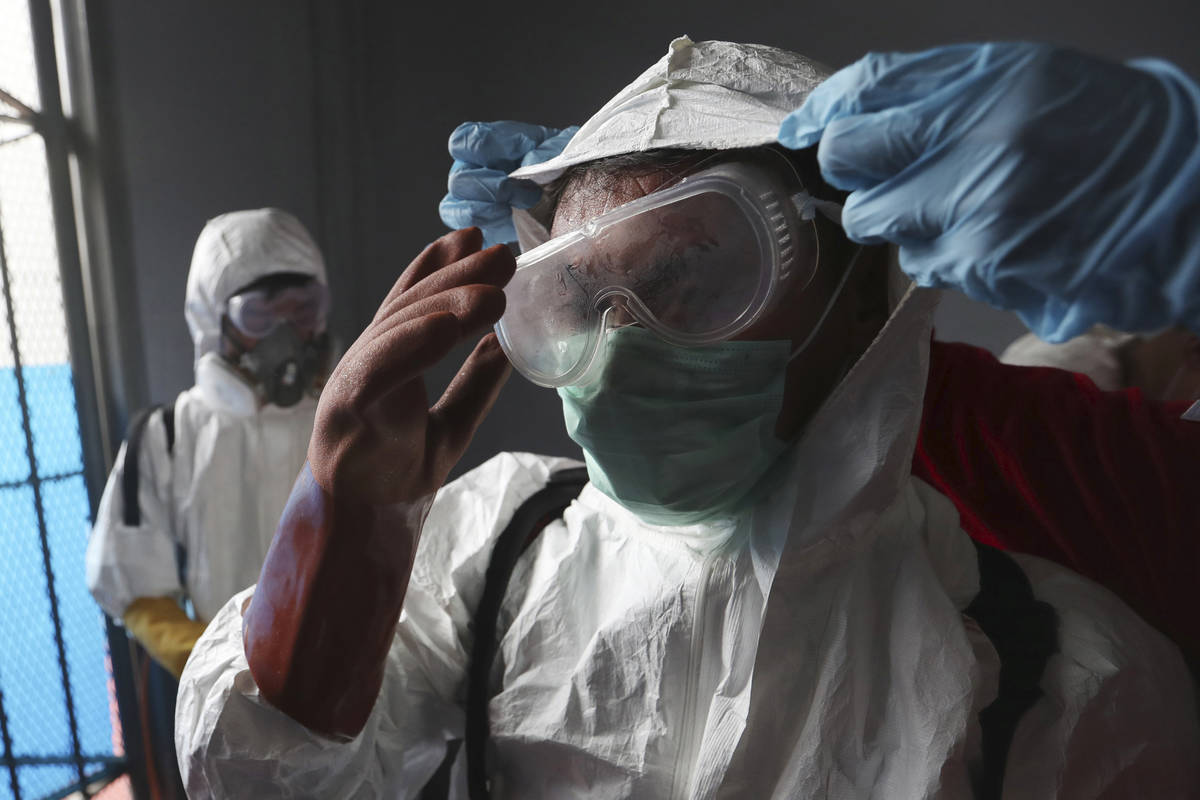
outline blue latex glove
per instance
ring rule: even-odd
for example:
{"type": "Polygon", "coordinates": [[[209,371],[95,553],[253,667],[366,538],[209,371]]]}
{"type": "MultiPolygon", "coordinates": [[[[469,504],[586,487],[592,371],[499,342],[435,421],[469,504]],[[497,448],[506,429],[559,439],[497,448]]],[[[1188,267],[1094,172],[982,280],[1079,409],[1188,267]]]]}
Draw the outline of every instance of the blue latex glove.
{"type": "Polygon", "coordinates": [[[511,208],[529,208],[537,203],[541,195],[541,188],[532,182],[507,178],[507,173],[519,167],[543,162],[559,154],[579,127],[560,129],[512,121],[492,122],[468,122],[459,125],[450,136],[449,151],[454,160],[448,179],[448,192],[439,205],[439,213],[444,223],[453,229],[477,226],[483,231],[485,246],[516,241],[516,235],[511,218],[511,208]]]}
{"type": "Polygon", "coordinates": [[[871,54],[828,79],[782,124],[778,140],[790,149],[820,144],[817,157],[826,181],[851,193],[843,214],[844,230],[857,242],[899,244],[902,268],[922,285],[955,288],[990,305],[1014,311],[1044,340],[1063,341],[1100,322],[1131,332],[1181,324],[1200,332],[1200,91],[1179,69],[1160,61],[1137,61],[1122,65],[1043,45],[1008,43],[952,46],[914,54],[871,54]]]}

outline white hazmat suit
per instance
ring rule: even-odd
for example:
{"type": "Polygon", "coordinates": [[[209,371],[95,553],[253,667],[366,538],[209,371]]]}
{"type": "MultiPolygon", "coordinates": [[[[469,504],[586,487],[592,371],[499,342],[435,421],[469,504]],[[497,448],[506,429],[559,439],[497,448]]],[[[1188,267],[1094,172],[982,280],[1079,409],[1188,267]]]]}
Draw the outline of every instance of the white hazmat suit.
{"type": "Polygon", "coordinates": [[[122,487],[125,471],[126,447],[120,450],[101,501],[86,556],[87,586],[106,613],[119,620],[131,602],[139,598],[172,597],[189,599],[199,620],[210,621],[229,598],[256,580],[295,477],[305,460],[317,402],[311,396],[288,408],[261,404],[252,386],[218,355],[222,307],[236,291],[267,275],[284,272],[305,274],[325,285],[326,273],[321,253],[305,229],[291,214],[274,209],[231,212],[209,221],[198,238],[188,278],[185,314],[195,347],[196,385],[180,394],[174,405],[174,446],[170,454],[161,410],[149,417],[139,449],[139,526],[126,525],[122,487]]]}
{"type": "MultiPolygon", "coordinates": [[[[517,565],[502,612],[490,703],[493,798],[970,798],[969,772],[981,749],[978,713],[997,695],[998,653],[965,610],[979,590],[978,558],[951,502],[910,474],[920,420],[935,292],[908,287],[879,336],[829,397],[784,458],[787,481],[733,521],[678,527],[651,526],[591,485],[539,537],[517,565]]],[[[184,674],[177,710],[177,747],[186,784],[194,797],[414,798],[464,727],[465,672],[472,645],[471,624],[493,543],[521,501],[537,490],[562,460],[511,452],[496,457],[440,490],[423,530],[380,695],[365,729],[351,741],[333,741],[306,729],[261,699],[242,652],[242,615],[250,590],[226,604],[199,642],[184,674]]],[[[1045,561],[1017,556],[1037,596],[1059,612],[1059,643],[1040,681],[1044,696],[1024,715],[1011,743],[1005,798],[1127,796],[1184,796],[1200,776],[1193,755],[1200,743],[1189,676],[1175,647],[1106,591],[1045,561]]],[[[820,77],[809,61],[769,48],[683,40],[584,127],[560,160],[521,173],[541,180],[573,162],[652,147],[764,145],[820,77]]],[[[460,754],[452,797],[465,797],[460,754]]]]}

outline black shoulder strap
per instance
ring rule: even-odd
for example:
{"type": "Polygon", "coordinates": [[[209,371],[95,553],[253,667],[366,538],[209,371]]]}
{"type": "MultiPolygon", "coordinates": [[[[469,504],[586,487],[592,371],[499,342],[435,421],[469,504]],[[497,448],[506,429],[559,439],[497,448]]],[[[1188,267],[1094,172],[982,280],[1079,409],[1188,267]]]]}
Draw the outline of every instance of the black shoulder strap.
{"type": "Polygon", "coordinates": [[[976,800],[1000,800],[1008,753],[1016,727],[1021,717],[1042,695],[1039,683],[1047,662],[1058,649],[1058,614],[1052,606],[1035,598],[1028,578],[1016,561],[1000,550],[974,541],[977,550],[980,578],[980,591],[965,612],[977,622],[996,650],[1000,659],[999,689],[997,698],[979,714],[982,733],[982,762],[972,776],[976,800]]]}
{"type": "Polygon", "coordinates": [[[469,663],[465,733],[465,744],[469,797],[475,800],[489,797],[489,792],[485,756],[489,731],[488,706],[490,699],[490,675],[497,647],[496,627],[501,606],[513,571],[520,556],[550,522],[559,517],[587,482],[586,468],[579,467],[559,471],[551,475],[548,484],[520,505],[495,544],[486,573],[483,592],[474,617],[474,644],[469,663]]]}
{"type": "Polygon", "coordinates": [[[162,406],[163,411],[162,418],[166,436],[167,452],[172,455],[175,442],[175,418],[174,414],[175,408],[175,404],[173,400],[171,403],[162,406]]]}
{"type": "Polygon", "coordinates": [[[161,406],[152,406],[135,413],[127,433],[122,487],[123,519],[125,525],[135,527],[141,524],[141,513],[139,499],[140,475],[140,457],[141,442],[147,423],[154,412],[161,408],[163,412],[162,417],[166,435],[168,455],[173,453],[175,436],[174,417],[174,402],[161,406]]]}

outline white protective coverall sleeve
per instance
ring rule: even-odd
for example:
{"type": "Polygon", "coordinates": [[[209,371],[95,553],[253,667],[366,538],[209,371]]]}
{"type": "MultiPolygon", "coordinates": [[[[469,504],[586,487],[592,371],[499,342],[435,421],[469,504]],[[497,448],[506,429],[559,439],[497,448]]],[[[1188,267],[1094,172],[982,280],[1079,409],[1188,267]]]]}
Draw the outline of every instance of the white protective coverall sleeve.
{"type": "Polygon", "coordinates": [[[89,590],[102,609],[115,620],[120,620],[127,606],[138,597],[180,597],[184,590],[179,578],[176,550],[176,534],[173,529],[171,505],[172,457],[168,450],[162,410],[157,410],[147,419],[139,449],[139,487],[140,525],[126,525],[123,491],[127,447],[122,445],[104,491],[86,551],[86,579],[89,590]]]}
{"type": "Polygon", "coordinates": [[[1005,775],[1006,797],[1200,798],[1200,767],[1193,756],[1200,752],[1200,727],[1195,683],[1176,646],[1147,624],[1109,590],[1036,556],[1012,555],[1027,576],[1037,599],[1055,607],[1059,621],[1058,650],[1046,666],[1039,685],[1045,695],[1022,717],[1013,737],[1005,775]],[[1063,759],[1046,756],[1066,742],[1063,759]],[[1032,787],[1056,787],[1054,795],[1037,793],[1032,787]]]}
{"type": "Polygon", "coordinates": [[[177,750],[184,783],[192,797],[415,797],[444,758],[447,741],[462,737],[466,666],[471,643],[469,628],[494,542],[521,502],[542,487],[554,470],[579,465],[571,460],[504,452],[442,488],[424,526],[398,629],[390,648],[381,695],[363,731],[352,741],[338,742],[310,731],[262,701],[247,665],[242,646],[242,615],[254,589],[241,592],[222,608],[196,646],[184,672],[176,712],[177,750]]]}

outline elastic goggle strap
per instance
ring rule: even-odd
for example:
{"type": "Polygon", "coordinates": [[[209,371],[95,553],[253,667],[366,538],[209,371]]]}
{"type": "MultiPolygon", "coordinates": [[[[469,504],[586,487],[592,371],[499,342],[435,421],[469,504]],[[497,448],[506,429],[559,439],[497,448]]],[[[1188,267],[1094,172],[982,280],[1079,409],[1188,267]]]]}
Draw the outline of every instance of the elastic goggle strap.
{"type": "Polygon", "coordinates": [[[799,356],[812,342],[822,327],[826,319],[839,298],[856,264],[864,249],[865,245],[859,245],[846,267],[838,283],[825,308],[812,329],[803,342],[793,350],[788,359],[789,362],[799,356]]]}
{"type": "MultiPolygon", "coordinates": [[[[819,199],[802,189],[792,194],[791,199],[797,208],[801,221],[813,221],[819,212],[840,227],[843,206],[836,202],[819,199]]],[[[789,362],[799,356],[811,343],[822,327],[827,317],[836,303],[864,249],[861,244],[848,263],[830,299],[814,327],[805,339],[789,356],[789,362]]]]}

